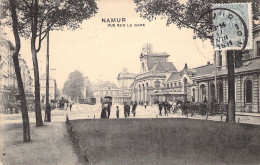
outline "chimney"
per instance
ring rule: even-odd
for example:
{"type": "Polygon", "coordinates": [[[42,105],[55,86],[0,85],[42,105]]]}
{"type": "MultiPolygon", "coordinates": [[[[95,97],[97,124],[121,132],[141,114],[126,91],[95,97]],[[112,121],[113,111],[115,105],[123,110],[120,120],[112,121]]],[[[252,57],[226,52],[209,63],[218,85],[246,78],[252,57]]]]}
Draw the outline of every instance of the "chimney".
{"type": "Polygon", "coordinates": [[[207,65],[210,65],[210,61],[207,61],[207,65]]]}
{"type": "Polygon", "coordinates": [[[187,63],[185,63],[185,67],[183,67],[187,69],[188,68],[187,63]]]}

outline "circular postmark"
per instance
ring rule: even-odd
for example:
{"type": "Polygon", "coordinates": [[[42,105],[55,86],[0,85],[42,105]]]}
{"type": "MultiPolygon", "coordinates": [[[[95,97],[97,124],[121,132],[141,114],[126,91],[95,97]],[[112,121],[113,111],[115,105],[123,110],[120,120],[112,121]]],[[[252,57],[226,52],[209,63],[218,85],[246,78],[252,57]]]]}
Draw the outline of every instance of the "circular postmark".
{"type": "Polygon", "coordinates": [[[245,20],[238,13],[231,9],[218,7],[219,8],[214,8],[209,10],[202,14],[195,24],[195,28],[194,33],[195,34],[194,39],[197,38],[196,35],[203,35],[202,37],[210,39],[213,45],[215,51],[216,50],[240,49],[242,50],[246,48],[248,41],[248,29],[245,20]],[[205,21],[204,17],[208,15],[210,13],[213,21],[211,22],[205,22],[205,21]]]}

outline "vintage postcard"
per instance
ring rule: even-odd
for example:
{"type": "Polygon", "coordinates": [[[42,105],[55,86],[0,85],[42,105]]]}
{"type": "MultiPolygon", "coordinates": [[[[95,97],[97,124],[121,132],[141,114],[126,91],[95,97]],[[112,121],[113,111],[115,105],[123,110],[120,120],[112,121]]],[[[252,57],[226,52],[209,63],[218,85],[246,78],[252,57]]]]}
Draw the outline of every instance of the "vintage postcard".
{"type": "Polygon", "coordinates": [[[256,0],[217,0],[211,1],[197,0],[66,0],[0,0],[0,164],[6,165],[65,164],[130,165],[134,164],[147,165],[214,164],[260,164],[260,12],[260,2],[256,0]]]}

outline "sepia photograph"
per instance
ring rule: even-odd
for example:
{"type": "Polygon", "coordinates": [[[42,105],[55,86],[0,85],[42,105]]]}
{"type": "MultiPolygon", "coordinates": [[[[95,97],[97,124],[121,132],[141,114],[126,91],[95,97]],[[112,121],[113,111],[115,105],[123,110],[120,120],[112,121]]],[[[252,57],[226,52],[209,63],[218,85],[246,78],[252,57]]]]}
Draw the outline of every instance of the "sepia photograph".
{"type": "Polygon", "coordinates": [[[260,0],[254,0],[0,0],[0,165],[205,165],[260,165],[260,0]]]}

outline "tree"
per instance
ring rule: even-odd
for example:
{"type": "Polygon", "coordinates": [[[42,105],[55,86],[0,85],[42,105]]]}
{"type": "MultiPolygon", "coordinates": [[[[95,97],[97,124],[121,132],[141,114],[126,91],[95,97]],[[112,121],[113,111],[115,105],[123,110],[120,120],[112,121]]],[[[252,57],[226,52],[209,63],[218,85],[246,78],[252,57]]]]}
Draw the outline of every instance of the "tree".
{"type": "MultiPolygon", "coordinates": [[[[203,13],[211,9],[212,5],[212,0],[188,0],[188,2],[184,4],[181,3],[177,0],[134,0],[137,6],[136,11],[140,13],[140,16],[151,21],[155,19],[159,16],[167,19],[167,25],[171,24],[175,24],[179,28],[187,28],[192,29],[196,31],[198,37],[202,39],[210,39],[212,44],[213,34],[211,29],[212,27],[212,14],[210,13],[205,16],[201,21],[204,25],[199,27],[197,25],[197,21],[203,13]]],[[[228,98],[229,108],[228,112],[229,122],[235,122],[235,84],[234,77],[235,79],[234,72],[234,57],[232,51],[227,51],[228,75],[228,98]]],[[[260,0],[236,0],[236,2],[252,2],[253,20],[253,25],[254,27],[259,19],[260,13],[259,6],[260,8],[260,0]]],[[[214,0],[214,3],[234,3],[234,0],[214,0]]],[[[239,58],[242,54],[242,50],[241,52],[239,58]]]]}
{"type": "Polygon", "coordinates": [[[14,1],[16,0],[9,0],[4,3],[8,5],[2,7],[3,11],[5,11],[1,13],[10,14],[11,16],[11,20],[12,28],[15,40],[15,46],[14,50],[11,50],[15,69],[15,73],[17,78],[18,89],[20,97],[21,103],[21,109],[23,124],[23,141],[26,142],[30,141],[30,129],[28,112],[26,104],[26,100],[23,83],[20,70],[19,59],[18,55],[20,50],[21,45],[20,42],[20,37],[18,31],[18,24],[16,8],[18,4],[14,1]]]}
{"type": "Polygon", "coordinates": [[[56,99],[60,97],[61,95],[60,90],[61,89],[57,88],[55,93],[55,97],[56,99]]]}
{"type": "Polygon", "coordinates": [[[85,87],[85,80],[82,73],[80,71],[76,70],[76,71],[70,73],[68,79],[64,84],[63,90],[63,94],[67,95],[68,96],[73,100],[75,101],[83,96],[82,95],[82,94],[85,87]]]}
{"type": "MultiPolygon", "coordinates": [[[[41,112],[40,95],[39,73],[37,55],[41,48],[41,44],[44,39],[50,31],[55,30],[62,30],[66,27],[72,30],[79,28],[82,21],[91,17],[97,12],[97,6],[95,0],[80,0],[76,1],[68,0],[40,0],[16,0],[17,4],[18,16],[18,30],[21,35],[26,38],[30,38],[31,44],[32,61],[33,61],[35,88],[35,105],[36,121],[36,125],[39,126],[43,125],[41,112]]],[[[7,25],[11,25],[8,19],[11,16],[7,14],[8,15],[4,15],[7,19],[7,21],[3,24],[7,25]]]]}

